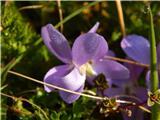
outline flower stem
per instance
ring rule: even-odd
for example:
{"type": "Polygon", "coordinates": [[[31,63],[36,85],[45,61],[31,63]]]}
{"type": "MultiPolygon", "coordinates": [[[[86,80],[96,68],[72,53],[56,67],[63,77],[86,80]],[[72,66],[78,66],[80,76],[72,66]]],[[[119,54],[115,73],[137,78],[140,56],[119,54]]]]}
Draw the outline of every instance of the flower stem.
{"type": "MultiPolygon", "coordinates": [[[[60,21],[63,21],[63,15],[61,5],[61,0],[57,0],[58,8],[60,21]]],[[[61,34],[63,31],[63,24],[61,24],[60,28],[61,34]]]]}
{"type": "MultiPolygon", "coordinates": [[[[153,19],[152,12],[149,6],[150,23],[151,37],[150,44],[151,48],[150,46],[151,56],[151,60],[150,64],[151,68],[151,90],[153,93],[157,90],[158,90],[159,81],[158,78],[157,64],[157,60],[156,45],[155,35],[154,28],[153,19]]],[[[159,115],[160,111],[160,106],[156,103],[155,103],[152,108],[151,113],[152,111],[152,120],[160,120],[160,113],[159,115]]]]}
{"type": "Polygon", "coordinates": [[[120,25],[123,36],[124,38],[126,34],[125,27],[124,19],[123,14],[121,2],[120,0],[116,0],[115,3],[116,1],[117,10],[119,18],[120,25]]]}

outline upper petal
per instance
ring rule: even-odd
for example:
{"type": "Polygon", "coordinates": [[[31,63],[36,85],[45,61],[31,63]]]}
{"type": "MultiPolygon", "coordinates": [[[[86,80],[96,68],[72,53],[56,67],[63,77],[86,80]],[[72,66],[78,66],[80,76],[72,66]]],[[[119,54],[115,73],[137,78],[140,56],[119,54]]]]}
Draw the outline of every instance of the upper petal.
{"type": "Polygon", "coordinates": [[[92,60],[96,60],[102,57],[107,54],[108,49],[108,45],[104,38],[102,36],[95,33],[85,33],[87,34],[80,35],[75,41],[73,45],[72,52],[73,60],[76,64],[80,66],[80,65],[84,64],[89,61],[92,60]]]}
{"type": "Polygon", "coordinates": [[[124,51],[128,56],[137,61],[145,64],[150,64],[150,45],[148,41],[148,40],[141,36],[135,35],[129,35],[125,37],[124,37],[121,42],[121,46],[124,51]]]}
{"type": "MultiPolygon", "coordinates": [[[[52,84],[58,86],[62,85],[61,84],[61,78],[62,78],[68,74],[70,73],[70,72],[73,68],[68,65],[61,65],[63,66],[58,66],[51,69],[47,72],[44,78],[44,82],[49,83],[47,84],[52,84]]],[[[44,87],[45,91],[50,92],[55,89],[51,87],[49,87],[45,85],[44,87]]]]}
{"type": "Polygon", "coordinates": [[[58,58],[62,61],[66,63],[70,63],[72,59],[71,54],[71,49],[65,37],[50,24],[45,25],[47,26],[42,27],[41,33],[43,40],[45,44],[52,53],[58,58]]]}
{"type": "MultiPolygon", "coordinates": [[[[116,80],[116,79],[118,80],[125,79],[129,78],[129,73],[128,69],[119,63],[115,61],[109,60],[104,60],[102,59],[97,62],[93,64],[93,68],[95,72],[99,74],[102,73],[105,75],[106,79],[116,80]]],[[[113,80],[112,82],[114,82],[113,80]]],[[[118,82],[117,80],[116,82],[118,82]]]]}
{"type": "Polygon", "coordinates": [[[96,33],[97,30],[99,26],[99,22],[97,22],[89,31],[88,33],[96,33]]]}

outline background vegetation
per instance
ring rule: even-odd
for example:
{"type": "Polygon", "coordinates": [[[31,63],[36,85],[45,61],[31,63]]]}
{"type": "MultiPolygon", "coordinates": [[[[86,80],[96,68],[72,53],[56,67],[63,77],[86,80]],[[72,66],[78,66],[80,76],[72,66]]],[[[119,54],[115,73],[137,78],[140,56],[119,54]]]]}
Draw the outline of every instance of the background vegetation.
{"type": "MultiPolygon", "coordinates": [[[[40,80],[42,80],[46,72],[53,66],[63,64],[58,59],[51,54],[43,43],[40,34],[41,27],[49,23],[53,24],[55,26],[60,30],[60,25],[63,25],[63,29],[62,33],[66,36],[72,47],[72,44],[77,36],[84,32],[87,32],[98,20],[100,23],[100,27],[97,32],[105,37],[111,50],[115,52],[117,57],[123,58],[126,57],[120,47],[120,43],[122,36],[119,23],[118,15],[115,2],[109,2],[105,1],[101,2],[93,2],[81,1],[77,2],[71,1],[62,1],[61,6],[63,13],[63,20],[67,21],[61,21],[59,17],[59,8],[56,1],[48,1],[44,2],[40,1],[16,2],[6,2],[2,1],[1,12],[1,25],[0,27],[1,33],[1,91],[6,94],[12,96],[7,97],[3,95],[1,98],[1,114],[2,120],[34,120],[32,119],[42,120],[46,119],[51,120],[100,120],[107,119],[105,120],[122,119],[121,114],[111,114],[106,118],[100,114],[95,101],[85,97],[82,97],[74,103],[69,105],[62,101],[57,92],[47,93],[43,90],[43,86],[25,79],[7,73],[8,70],[12,70],[40,80]],[[32,6],[32,8],[28,8],[25,6],[32,6]]],[[[149,17],[145,6],[145,2],[122,2],[122,4],[126,29],[127,34],[137,34],[148,38],[149,28],[149,17]]],[[[160,2],[152,2],[151,7],[153,12],[155,28],[156,38],[157,42],[160,41],[160,2]]]]}

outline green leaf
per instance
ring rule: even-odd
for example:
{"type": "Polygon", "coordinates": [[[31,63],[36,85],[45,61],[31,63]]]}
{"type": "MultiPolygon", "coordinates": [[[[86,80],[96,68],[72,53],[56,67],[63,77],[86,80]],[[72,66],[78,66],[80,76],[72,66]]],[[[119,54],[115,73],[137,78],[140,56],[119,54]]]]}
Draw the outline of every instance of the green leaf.
{"type": "Polygon", "coordinates": [[[72,13],[68,16],[65,18],[54,27],[57,28],[61,26],[61,24],[63,24],[70,20],[72,18],[79,14],[85,9],[97,4],[97,3],[101,1],[94,1],[96,2],[92,2],[88,4],[88,5],[81,8],[72,13]]]}
{"type": "Polygon", "coordinates": [[[121,37],[122,33],[120,32],[113,31],[115,32],[112,33],[111,40],[115,42],[116,41],[121,37]]]}
{"type": "Polygon", "coordinates": [[[37,33],[33,31],[28,22],[27,24],[26,22],[19,12],[14,3],[15,2],[10,2],[7,4],[2,4],[2,29],[1,34],[2,40],[1,38],[2,50],[2,65],[3,67],[1,73],[2,79],[1,83],[3,84],[5,82],[7,74],[7,72],[11,69],[17,64],[21,61],[24,56],[24,53],[30,48],[30,44],[34,42],[36,40],[40,38],[40,37],[37,33]]]}

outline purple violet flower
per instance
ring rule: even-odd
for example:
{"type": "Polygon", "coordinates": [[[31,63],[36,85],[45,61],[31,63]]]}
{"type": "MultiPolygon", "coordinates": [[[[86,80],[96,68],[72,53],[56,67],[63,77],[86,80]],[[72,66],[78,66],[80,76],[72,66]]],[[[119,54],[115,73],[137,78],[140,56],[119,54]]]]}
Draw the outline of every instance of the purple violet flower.
{"type": "MultiPolygon", "coordinates": [[[[81,92],[83,91],[86,77],[91,76],[95,76],[99,74],[100,73],[104,73],[106,77],[110,79],[115,78],[125,79],[129,77],[129,72],[127,68],[126,68],[122,65],[116,62],[111,60],[106,60],[102,58],[107,54],[108,50],[108,45],[105,39],[100,35],[96,33],[95,33],[99,25],[99,23],[97,23],[89,32],[81,35],[76,39],[73,45],[72,50],[71,49],[65,37],[50,24],[47,25],[43,27],[41,33],[45,44],[52,53],[63,62],[66,64],[62,65],[51,68],[46,74],[44,78],[44,82],[58,86],[67,89],[74,91],[81,92]]],[[[80,96],[81,95],[77,95],[70,93],[68,93],[63,91],[59,91],[59,93],[61,97],[65,102],[70,103],[71,103],[77,100],[80,96]]],[[[47,92],[50,92],[55,89],[47,86],[43,86],[47,92]]]]}
{"type": "MultiPolygon", "coordinates": [[[[122,39],[121,46],[124,51],[129,57],[138,62],[145,64],[150,64],[150,45],[147,39],[141,36],[137,35],[129,35],[127,36],[122,39]]],[[[158,63],[157,67],[158,65],[158,71],[159,77],[160,79],[160,42],[157,47],[157,53],[158,63]]],[[[147,86],[150,90],[150,71],[148,71],[146,76],[146,80],[147,86]]]]}
{"type": "MultiPolygon", "coordinates": [[[[130,73],[130,77],[127,79],[122,81],[119,86],[113,88],[113,87],[108,88],[103,91],[103,93],[105,96],[112,97],[116,97],[116,95],[119,99],[124,100],[130,101],[138,103],[142,103],[147,100],[147,90],[145,88],[138,85],[138,79],[143,70],[143,68],[141,67],[126,63],[124,63],[124,67],[125,66],[129,69],[130,73]]],[[[132,115],[130,117],[124,112],[122,112],[122,113],[124,120],[131,120],[135,118],[135,116],[139,116],[137,118],[137,120],[143,120],[144,113],[143,112],[143,111],[138,108],[134,106],[127,108],[128,109],[132,111],[132,115]]]]}

